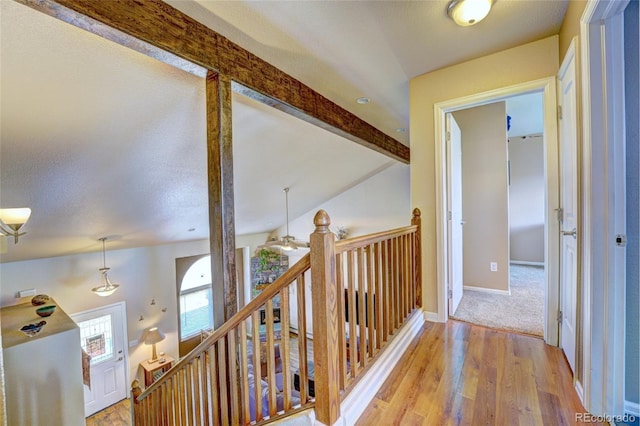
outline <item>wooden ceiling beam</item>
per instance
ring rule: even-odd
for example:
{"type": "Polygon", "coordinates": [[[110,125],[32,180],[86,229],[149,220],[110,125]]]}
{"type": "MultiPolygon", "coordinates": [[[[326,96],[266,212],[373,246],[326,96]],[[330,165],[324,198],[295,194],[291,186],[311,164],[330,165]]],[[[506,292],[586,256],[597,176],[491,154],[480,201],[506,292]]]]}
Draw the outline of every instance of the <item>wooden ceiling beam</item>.
{"type": "Polygon", "coordinates": [[[328,99],[296,79],[171,6],[158,0],[17,0],[100,35],[125,45],[136,45],[145,42],[175,56],[226,76],[245,87],[244,93],[270,104],[297,117],[405,163],[411,161],[409,148],[328,99]],[[107,28],[86,21],[85,16],[107,26],[107,28]],[[116,30],[119,34],[107,34],[110,28],[116,30]],[[123,39],[124,34],[134,39],[129,41],[123,39]],[[77,16],[69,16],[69,10],[76,12],[77,16]]]}

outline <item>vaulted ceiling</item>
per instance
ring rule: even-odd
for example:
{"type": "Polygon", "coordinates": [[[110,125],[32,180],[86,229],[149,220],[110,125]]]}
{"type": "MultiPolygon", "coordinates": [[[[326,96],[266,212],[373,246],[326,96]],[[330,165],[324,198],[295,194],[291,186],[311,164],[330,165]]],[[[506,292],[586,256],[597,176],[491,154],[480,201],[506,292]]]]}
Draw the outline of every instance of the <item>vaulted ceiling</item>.
{"type": "MultiPolygon", "coordinates": [[[[23,238],[0,257],[5,262],[100,250],[98,237],[114,236],[111,248],[131,247],[208,238],[204,80],[11,1],[1,1],[0,208],[29,206],[34,210],[23,238]]],[[[415,75],[558,33],[567,1],[496,1],[489,18],[474,27],[458,28],[446,16],[447,1],[405,2],[368,1],[356,2],[308,2],[180,1],[167,2],[285,71],[401,142],[409,145],[408,80],[415,75]],[[355,99],[364,95],[372,100],[368,105],[355,104],[355,99]]],[[[299,216],[395,161],[238,94],[233,99],[234,169],[237,234],[267,232],[284,224],[284,186],[290,187],[291,217],[299,216]]]]}

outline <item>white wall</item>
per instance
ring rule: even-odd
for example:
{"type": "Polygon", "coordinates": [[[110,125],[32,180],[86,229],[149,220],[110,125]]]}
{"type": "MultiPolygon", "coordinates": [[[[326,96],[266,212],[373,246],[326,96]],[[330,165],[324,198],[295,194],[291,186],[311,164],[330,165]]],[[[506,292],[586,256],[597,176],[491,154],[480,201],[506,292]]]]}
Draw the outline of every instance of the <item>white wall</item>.
{"type": "Polygon", "coordinates": [[[544,209],[545,197],[544,156],[543,138],[540,134],[536,136],[509,138],[508,146],[510,165],[509,210],[510,218],[510,260],[539,263],[544,263],[544,209]]]}
{"type": "MultiPolygon", "coordinates": [[[[297,218],[290,221],[290,233],[300,240],[309,241],[309,236],[314,230],[313,219],[318,210],[323,209],[328,213],[331,220],[331,230],[335,233],[339,225],[347,228],[351,237],[410,225],[412,209],[410,195],[410,176],[409,165],[395,164],[297,218]]],[[[275,231],[279,237],[284,235],[286,231],[284,226],[275,231]]],[[[296,262],[290,258],[290,265],[296,262]]]]}

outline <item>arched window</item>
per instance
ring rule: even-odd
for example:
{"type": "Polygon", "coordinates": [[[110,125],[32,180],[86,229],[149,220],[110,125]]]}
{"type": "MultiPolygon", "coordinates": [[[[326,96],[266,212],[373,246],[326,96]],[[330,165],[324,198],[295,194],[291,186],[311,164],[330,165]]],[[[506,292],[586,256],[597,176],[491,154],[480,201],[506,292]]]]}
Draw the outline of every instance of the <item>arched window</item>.
{"type": "Polygon", "coordinates": [[[181,348],[185,342],[199,343],[201,330],[213,330],[213,307],[212,292],[211,255],[201,255],[192,257],[176,259],[176,263],[178,279],[178,295],[179,333],[181,348]]]}

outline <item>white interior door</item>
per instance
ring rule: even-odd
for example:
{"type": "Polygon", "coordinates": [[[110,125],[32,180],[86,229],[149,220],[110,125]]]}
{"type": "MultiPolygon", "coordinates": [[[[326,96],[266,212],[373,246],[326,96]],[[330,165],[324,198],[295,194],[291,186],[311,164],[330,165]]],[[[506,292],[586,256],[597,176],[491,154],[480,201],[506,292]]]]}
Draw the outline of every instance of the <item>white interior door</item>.
{"type": "Polygon", "coordinates": [[[463,296],[463,226],[464,222],[462,216],[462,161],[461,132],[459,127],[452,114],[448,113],[446,117],[448,172],[448,189],[449,193],[448,202],[448,212],[449,252],[449,315],[454,314],[463,296]]]}
{"type": "Polygon", "coordinates": [[[577,250],[578,205],[577,134],[576,103],[577,105],[576,85],[575,43],[572,43],[566,55],[558,74],[560,115],[559,125],[560,133],[560,205],[561,209],[560,266],[560,344],[573,371],[575,367],[577,287],[578,255],[577,250]]]}
{"type": "Polygon", "coordinates": [[[123,303],[72,315],[73,320],[80,326],[81,344],[82,348],[91,356],[90,371],[91,387],[84,385],[85,411],[85,416],[89,416],[101,410],[126,398],[127,394],[125,341],[126,341],[124,322],[126,318],[125,307],[123,303]]]}

